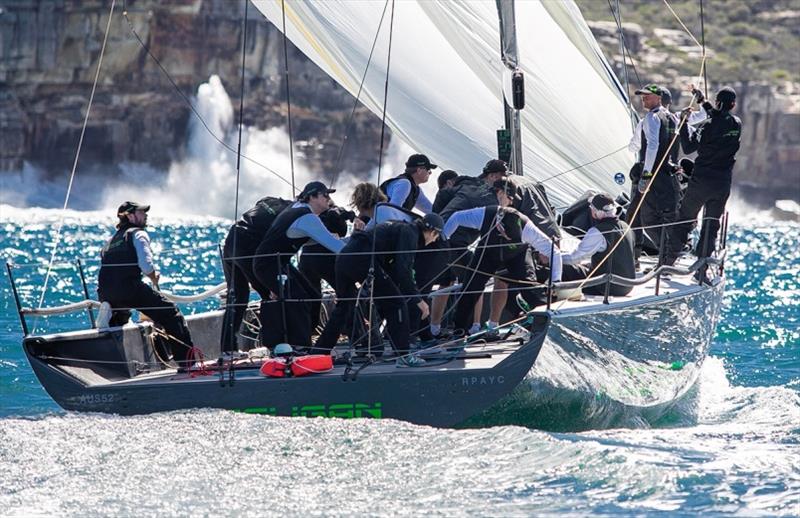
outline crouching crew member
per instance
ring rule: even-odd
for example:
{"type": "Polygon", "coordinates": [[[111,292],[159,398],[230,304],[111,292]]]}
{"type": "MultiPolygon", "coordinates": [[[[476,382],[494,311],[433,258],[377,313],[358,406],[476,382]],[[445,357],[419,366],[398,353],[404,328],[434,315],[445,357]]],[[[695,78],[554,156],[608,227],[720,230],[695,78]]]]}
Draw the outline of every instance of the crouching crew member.
{"type": "Polygon", "coordinates": [[[154,264],[149,237],[145,229],[150,206],[128,201],[120,206],[117,213],[119,221],[116,227],[117,231],[101,251],[101,265],[98,278],[98,295],[100,301],[109,303],[111,307],[120,309],[113,311],[109,326],[123,325],[130,319],[130,309],[136,309],[163,328],[168,335],[173,357],[180,371],[185,371],[191,358],[189,353],[193,346],[189,331],[184,318],[176,306],[157,291],[159,276],[154,264]],[[142,273],[151,279],[153,287],[146,285],[142,279],[142,273]]]}
{"type": "MultiPolygon", "coordinates": [[[[576,250],[562,256],[563,265],[578,265],[590,258],[592,276],[598,276],[608,273],[635,280],[635,265],[634,254],[635,240],[626,223],[618,219],[615,202],[611,196],[604,193],[593,195],[589,204],[594,225],[585,234],[576,250]],[[608,257],[612,248],[614,252],[608,257]],[[622,238],[622,243],[616,243],[622,238]]],[[[611,283],[609,293],[613,296],[624,296],[631,292],[633,287],[611,283]]],[[[605,284],[596,286],[584,287],[582,291],[587,294],[596,295],[605,295],[605,284]]],[[[584,279],[589,272],[581,268],[584,279]]]]}
{"type": "Polygon", "coordinates": [[[329,189],[321,182],[316,181],[307,184],[294,204],[279,214],[257,248],[254,268],[257,279],[267,291],[261,291],[261,343],[269,347],[285,341],[296,347],[309,347],[311,339],[311,303],[301,301],[288,301],[284,299],[313,299],[315,294],[313,286],[291,263],[291,259],[306,242],[313,240],[333,252],[339,252],[345,244],[326,229],[318,216],[330,206],[330,194],[336,190],[329,189]],[[272,298],[278,302],[271,303],[272,298]]]}
{"type": "MultiPolygon", "coordinates": [[[[729,113],[736,105],[736,93],[731,87],[724,87],[716,95],[716,106],[712,107],[709,102],[703,102],[702,93],[691,86],[709,117],[692,132],[685,124],[680,131],[682,148],[685,153],[697,152],[692,175],[682,201],[678,217],[679,224],[672,229],[669,235],[669,249],[666,260],[667,264],[673,264],[679,253],[701,209],[705,207],[706,211],[696,251],[697,257],[708,257],[715,248],[716,237],[720,226],[719,219],[724,212],[725,206],[730,193],[733,167],[735,163],[735,156],[740,146],[741,128],[742,123],[739,118],[729,113]]],[[[686,109],[683,114],[687,114],[692,110],[686,109]]]]}
{"type": "MultiPolygon", "coordinates": [[[[315,349],[327,351],[335,346],[348,315],[353,312],[357,295],[356,283],[364,284],[373,265],[372,296],[379,313],[387,322],[387,331],[396,353],[403,358],[399,362],[409,364],[423,363],[421,359],[405,356],[409,353],[410,327],[409,306],[414,306],[422,318],[426,318],[429,311],[427,303],[421,298],[414,280],[414,266],[416,252],[438,239],[443,225],[441,218],[435,214],[429,214],[414,222],[391,221],[379,224],[373,230],[354,233],[337,258],[336,265],[336,282],[337,304],[323,332],[317,342],[315,349]]],[[[365,295],[365,303],[370,295],[365,295]]]]}
{"type": "Polygon", "coordinates": [[[228,289],[221,338],[221,351],[229,352],[238,350],[236,336],[241,325],[249,298],[251,285],[260,293],[269,291],[257,280],[253,267],[254,257],[257,248],[267,231],[279,213],[292,204],[291,201],[268,196],[257,201],[254,207],[243,213],[241,218],[229,229],[223,248],[223,270],[228,289]]]}
{"type": "Polygon", "coordinates": [[[461,226],[480,230],[481,239],[467,270],[466,281],[455,311],[455,329],[469,330],[473,317],[473,309],[488,279],[500,268],[505,268],[512,287],[517,289],[528,304],[535,307],[543,302],[531,287],[537,275],[527,244],[542,255],[549,257],[552,252],[551,279],[555,282],[561,279],[561,253],[553,241],[524,215],[510,206],[517,189],[504,180],[499,180],[494,185],[499,206],[482,207],[456,212],[449,219],[444,229],[445,238],[461,226]]]}

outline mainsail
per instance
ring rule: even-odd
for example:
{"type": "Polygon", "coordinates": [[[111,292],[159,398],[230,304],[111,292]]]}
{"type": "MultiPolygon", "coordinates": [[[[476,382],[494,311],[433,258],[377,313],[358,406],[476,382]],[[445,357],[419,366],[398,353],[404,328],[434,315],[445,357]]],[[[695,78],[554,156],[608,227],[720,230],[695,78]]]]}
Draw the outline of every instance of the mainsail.
{"type": "MultiPolygon", "coordinates": [[[[515,5],[520,68],[525,74],[526,106],[522,113],[523,161],[525,174],[544,182],[553,203],[564,207],[590,188],[615,194],[625,188],[614,181],[615,173],[627,173],[633,158],[626,149],[631,129],[626,95],[577,8],[571,0],[550,1],[518,1],[515,5]]],[[[395,3],[392,49],[386,120],[395,135],[442,166],[467,174],[476,174],[486,161],[496,156],[496,130],[504,126],[503,91],[498,14],[495,2],[406,0],[395,3]]],[[[254,5],[280,29],[285,8],[287,37],[306,55],[353,95],[358,92],[376,34],[378,38],[359,100],[378,116],[382,114],[391,4],[379,1],[298,1],[254,0],[254,5]]]]}

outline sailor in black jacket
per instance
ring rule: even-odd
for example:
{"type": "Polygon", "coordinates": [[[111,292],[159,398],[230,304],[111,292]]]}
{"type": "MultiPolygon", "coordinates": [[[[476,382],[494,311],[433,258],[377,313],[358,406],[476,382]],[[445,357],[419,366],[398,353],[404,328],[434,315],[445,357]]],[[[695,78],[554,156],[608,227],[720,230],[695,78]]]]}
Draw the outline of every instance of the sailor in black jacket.
{"type": "Polygon", "coordinates": [[[150,206],[128,201],[120,206],[117,213],[119,221],[116,232],[103,248],[101,254],[101,265],[98,278],[98,300],[109,303],[114,310],[109,326],[122,326],[130,319],[130,309],[136,309],[161,326],[168,335],[174,361],[178,364],[179,371],[187,370],[191,360],[190,351],[194,346],[185,320],[176,306],[158,291],[159,274],[154,265],[149,238],[145,229],[150,206]],[[142,273],[151,279],[153,287],[146,285],[142,279],[142,273]]]}
{"type": "MultiPolygon", "coordinates": [[[[679,253],[701,209],[705,207],[705,219],[702,224],[700,237],[695,252],[698,257],[707,257],[713,252],[720,223],[730,191],[735,156],[740,146],[741,129],[742,125],[741,120],[729,112],[736,106],[736,93],[731,87],[724,87],[716,95],[716,106],[712,106],[709,102],[703,102],[702,93],[691,85],[693,92],[699,99],[708,115],[707,119],[699,123],[693,132],[685,124],[680,131],[682,150],[688,154],[697,151],[693,173],[683,198],[677,218],[681,223],[673,227],[669,234],[669,248],[666,259],[667,264],[673,264],[679,253]]],[[[684,116],[688,116],[692,108],[687,108],[684,112],[684,116]]]]}
{"type": "Polygon", "coordinates": [[[223,271],[228,289],[221,336],[221,352],[230,352],[238,349],[236,335],[242,322],[250,294],[250,284],[260,293],[270,291],[257,280],[253,267],[254,255],[259,244],[279,213],[291,205],[291,201],[268,196],[257,201],[254,207],[243,213],[240,219],[231,226],[224,243],[223,252],[223,271]]]}
{"type": "MultiPolygon", "coordinates": [[[[422,299],[414,279],[414,265],[417,252],[438,238],[443,226],[441,218],[435,214],[429,214],[415,222],[391,221],[379,224],[370,230],[355,232],[337,257],[336,266],[336,282],[337,304],[323,332],[316,343],[315,349],[328,351],[334,347],[342,330],[347,315],[354,310],[357,294],[356,283],[364,283],[371,269],[374,265],[372,294],[374,303],[382,317],[387,320],[387,332],[398,355],[402,356],[408,354],[410,325],[409,306],[415,306],[421,314],[421,318],[425,318],[429,310],[427,303],[422,299]]],[[[381,344],[375,344],[376,348],[380,348],[381,344]]]]}

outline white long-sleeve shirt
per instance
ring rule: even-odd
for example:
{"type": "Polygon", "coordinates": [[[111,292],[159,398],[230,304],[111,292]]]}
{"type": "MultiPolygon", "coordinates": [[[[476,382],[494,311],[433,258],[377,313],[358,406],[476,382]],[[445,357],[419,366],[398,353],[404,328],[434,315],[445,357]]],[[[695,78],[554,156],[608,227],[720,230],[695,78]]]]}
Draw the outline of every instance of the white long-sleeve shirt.
{"type": "MultiPolygon", "coordinates": [[[[390,204],[402,207],[412,190],[411,182],[405,178],[400,178],[389,183],[386,188],[387,194],[390,204]]],[[[432,212],[432,202],[427,198],[421,188],[414,208],[415,208],[426,214],[432,212]]]]}
{"type": "MultiPolygon", "coordinates": [[[[293,239],[307,237],[331,251],[337,253],[344,247],[345,241],[337,238],[324,226],[318,215],[311,213],[302,216],[296,220],[286,231],[286,237],[293,239]]],[[[307,206],[307,204],[300,202],[296,202],[291,208],[307,206]]]]}
{"type": "Polygon", "coordinates": [[[149,236],[145,230],[140,229],[133,232],[132,235],[134,248],[136,252],[138,265],[143,274],[148,275],[152,274],[155,270],[152,251],[151,249],[149,236]]]}
{"type": "MultiPolygon", "coordinates": [[[[628,150],[637,155],[641,147],[641,134],[645,118],[639,120],[628,145],[628,150]]],[[[695,130],[694,125],[706,119],[707,115],[704,109],[700,106],[699,111],[695,111],[691,113],[686,123],[690,133],[695,130]]],[[[670,113],[674,120],[675,120],[676,126],[680,124],[680,116],[675,113],[670,113]]]]}
{"type": "Polygon", "coordinates": [[[590,258],[596,253],[604,251],[607,247],[607,241],[600,231],[596,227],[592,227],[587,232],[580,242],[577,248],[573,251],[562,256],[562,260],[564,264],[579,264],[590,258]]]}
{"type": "MultiPolygon", "coordinates": [[[[551,267],[551,278],[555,283],[561,279],[562,271],[562,262],[560,249],[554,245],[550,238],[531,222],[527,222],[522,230],[521,236],[522,242],[529,244],[535,250],[549,259],[552,246],[553,263],[551,267]]],[[[443,229],[444,235],[448,240],[459,227],[463,227],[477,230],[481,229],[486,212],[486,206],[454,212],[448,220],[443,229]]]]}

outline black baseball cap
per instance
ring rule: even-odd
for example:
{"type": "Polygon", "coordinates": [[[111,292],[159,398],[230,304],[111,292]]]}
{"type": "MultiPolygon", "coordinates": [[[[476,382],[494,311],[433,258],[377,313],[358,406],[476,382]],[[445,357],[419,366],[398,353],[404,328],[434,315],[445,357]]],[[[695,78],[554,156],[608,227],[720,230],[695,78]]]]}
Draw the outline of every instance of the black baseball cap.
{"type": "Polygon", "coordinates": [[[435,230],[441,234],[443,230],[444,224],[442,217],[435,213],[430,213],[423,216],[422,221],[421,219],[423,228],[428,229],[435,230]]]}
{"type": "Polygon", "coordinates": [[[595,210],[607,212],[615,209],[616,205],[615,200],[609,194],[605,193],[598,193],[593,196],[590,201],[590,204],[595,210]]]}
{"type": "Polygon", "coordinates": [[[496,173],[505,173],[508,171],[506,162],[502,160],[498,159],[492,159],[487,162],[478,178],[483,178],[489,174],[496,173]]]}
{"type": "Polygon", "coordinates": [[[435,169],[438,167],[436,164],[432,164],[427,156],[423,154],[412,154],[408,159],[405,164],[406,168],[411,168],[424,167],[430,169],[435,169]]]}
{"type": "Polygon", "coordinates": [[[635,91],[635,95],[643,95],[652,94],[662,96],[664,92],[663,88],[655,84],[649,84],[644,87],[640,89],[635,91]]]}
{"type": "Polygon", "coordinates": [[[118,216],[121,216],[135,212],[137,210],[141,210],[145,212],[149,211],[151,205],[146,205],[131,201],[125,201],[118,209],[118,216]]]}
{"type": "Polygon", "coordinates": [[[716,101],[728,104],[735,102],[736,98],[736,93],[734,89],[729,86],[725,86],[718,91],[716,95],[716,101]]]}
{"type": "Polygon", "coordinates": [[[299,200],[300,199],[321,194],[329,194],[334,192],[337,190],[328,188],[325,184],[319,181],[312,181],[306,185],[301,193],[297,196],[299,200]]]}
{"type": "Polygon", "coordinates": [[[506,179],[501,179],[494,182],[492,186],[495,192],[501,191],[506,193],[511,199],[521,199],[517,193],[516,187],[510,182],[506,179]]]}

